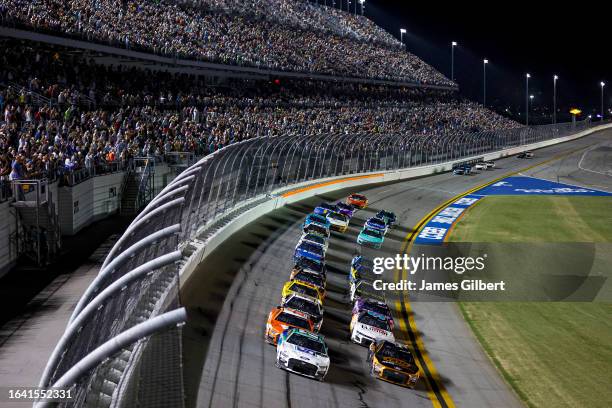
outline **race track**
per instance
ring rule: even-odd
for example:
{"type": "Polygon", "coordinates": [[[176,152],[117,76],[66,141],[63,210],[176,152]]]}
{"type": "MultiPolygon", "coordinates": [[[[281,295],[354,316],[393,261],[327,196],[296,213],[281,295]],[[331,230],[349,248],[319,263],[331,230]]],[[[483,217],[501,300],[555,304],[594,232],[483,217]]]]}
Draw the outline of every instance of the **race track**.
{"type": "MultiPolygon", "coordinates": [[[[497,169],[469,176],[446,174],[368,188],[361,191],[370,198],[370,206],[353,217],[349,231],[345,234],[333,233],[327,257],[328,271],[328,295],[324,303],[325,313],[322,330],[330,349],[331,365],[329,374],[323,383],[287,373],[275,367],[275,348],[264,342],[263,337],[267,313],[280,302],[281,287],[288,278],[292,265],[292,254],[300,234],[303,218],[318,202],[342,199],[349,191],[337,191],[279,209],[249,225],[216,250],[196,272],[181,293],[183,303],[191,310],[184,341],[185,373],[188,407],[425,407],[452,406],[476,408],[483,407],[517,407],[523,405],[498,374],[473,336],[454,303],[411,302],[396,314],[396,336],[411,346],[420,348],[429,375],[413,391],[380,381],[369,376],[366,361],[366,349],[348,341],[348,328],[350,316],[347,275],[351,258],[357,249],[356,236],[365,219],[381,209],[392,210],[398,217],[398,227],[388,233],[382,250],[367,253],[392,256],[401,252],[407,236],[423,217],[437,206],[458,194],[504,175],[546,161],[550,162],[524,173],[563,182],[595,186],[611,189],[610,176],[579,169],[578,165],[597,167],[600,147],[609,146],[612,131],[604,131],[575,141],[537,151],[534,160],[510,158],[497,161],[497,169]]],[[[388,275],[383,278],[394,282],[395,276],[388,275]]]]}

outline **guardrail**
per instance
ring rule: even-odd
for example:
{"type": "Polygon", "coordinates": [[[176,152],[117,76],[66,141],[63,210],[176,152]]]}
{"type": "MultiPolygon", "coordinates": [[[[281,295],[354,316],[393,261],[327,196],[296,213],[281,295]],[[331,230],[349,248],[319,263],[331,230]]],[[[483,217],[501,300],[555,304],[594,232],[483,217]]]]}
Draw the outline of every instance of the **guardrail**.
{"type": "MultiPolygon", "coordinates": [[[[135,390],[147,383],[141,378],[148,371],[130,369],[154,358],[166,362],[163,374],[173,386],[163,396],[179,406],[183,396],[180,358],[176,358],[177,346],[153,347],[151,333],[159,317],[172,313],[174,323],[184,321],[185,314],[171,312],[179,308],[178,292],[179,272],[193,251],[192,242],[204,247],[207,243],[199,239],[206,228],[223,222],[233,214],[275,199],[270,192],[306,184],[313,180],[359,173],[364,174],[426,167],[438,163],[452,163],[465,158],[474,157],[573,135],[605,122],[583,122],[457,135],[406,136],[394,135],[323,135],[316,137],[265,137],[247,140],[228,146],[205,157],[183,172],[159,193],[134,220],[110,251],[98,275],[79,300],[66,330],[49,359],[40,383],[41,387],[61,386],[74,388],[79,397],[78,401],[95,400],[112,401],[119,407],[121,401],[133,401],[135,390]],[[113,339],[121,339],[121,347],[108,348],[113,339]],[[134,343],[125,342],[125,333],[134,343]],[[95,387],[103,382],[107,387],[95,387]]],[[[167,338],[166,344],[180,344],[181,331],[179,327],[167,338]]]]}

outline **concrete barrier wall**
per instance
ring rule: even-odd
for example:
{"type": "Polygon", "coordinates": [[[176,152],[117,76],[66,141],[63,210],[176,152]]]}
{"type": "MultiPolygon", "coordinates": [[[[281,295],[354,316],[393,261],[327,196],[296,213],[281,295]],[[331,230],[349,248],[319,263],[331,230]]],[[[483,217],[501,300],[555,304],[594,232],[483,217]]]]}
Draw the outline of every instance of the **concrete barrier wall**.
{"type": "MultiPolygon", "coordinates": [[[[186,259],[181,270],[181,287],[189,284],[189,280],[200,263],[221,244],[242,228],[264,215],[287,204],[303,200],[310,197],[328,192],[346,188],[385,183],[409,179],[451,171],[454,164],[482,157],[486,160],[494,160],[515,155],[526,150],[533,150],[577,139],[601,130],[612,128],[612,124],[607,124],[582,131],[573,135],[503,150],[499,151],[437,164],[397,170],[333,177],[300,183],[291,186],[292,194],[287,195],[287,188],[277,191],[273,191],[271,199],[246,211],[220,229],[205,242],[195,239],[188,244],[196,249],[190,257],[186,259]]],[[[219,219],[229,214],[225,213],[218,216],[219,219]]],[[[247,205],[258,197],[242,204],[247,205]]]]}

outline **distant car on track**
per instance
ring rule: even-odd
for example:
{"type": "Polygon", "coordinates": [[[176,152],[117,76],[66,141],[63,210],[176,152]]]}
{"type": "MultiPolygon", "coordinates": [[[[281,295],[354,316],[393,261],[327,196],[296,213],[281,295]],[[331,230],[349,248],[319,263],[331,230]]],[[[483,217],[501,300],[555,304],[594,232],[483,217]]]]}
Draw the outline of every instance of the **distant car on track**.
{"type": "Polygon", "coordinates": [[[305,258],[313,260],[317,262],[324,262],[325,252],[322,246],[313,243],[307,242],[299,242],[295,249],[294,256],[294,262],[301,258],[305,258]]]}
{"type": "Polygon", "coordinates": [[[487,168],[487,166],[483,163],[476,163],[473,168],[476,170],[486,170],[487,168]]]}
{"type": "Polygon", "coordinates": [[[412,354],[406,346],[393,342],[385,340],[381,340],[370,344],[367,359],[370,365],[370,374],[375,377],[384,381],[407,387],[413,388],[418,381],[420,376],[418,367],[415,362],[412,354]]]}
{"type": "Polygon", "coordinates": [[[285,331],[280,335],[277,347],[276,366],[282,369],[296,373],[308,377],[322,381],[327,373],[329,368],[330,362],[327,345],[325,343],[323,336],[300,329],[293,328],[285,331]]]}
{"type": "Polygon", "coordinates": [[[312,214],[307,215],[303,225],[303,228],[305,228],[312,224],[317,225],[318,225],[329,230],[330,226],[330,223],[325,216],[318,214],[310,213],[312,214]]]}
{"type": "Polygon", "coordinates": [[[467,165],[463,165],[453,169],[453,174],[458,175],[467,175],[471,174],[472,169],[471,166],[467,165]]]}
{"type": "Polygon", "coordinates": [[[304,233],[300,238],[298,245],[303,242],[305,242],[320,246],[322,247],[324,252],[326,252],[328,248],[329,244],[328,240],[320,235],[319,234],[311,233],[304,233]]]}
{"type": "Polygon", "coordinates": [[[323,309],[321,303],[313,298],[295,293],[293,293],[282,299],[281,306],[300,311],[308,315],[313,322],[315,331],[319,331],[323,321],[323,309]]]}
{"type": "Polygon", "coordinates": [[[369,346],[372,341],[383,340],[394,341],[395,339],[392,332],[392,328],[386,316],[369,311],[365,311],[353,315],[350,323],[351,341],[361,345],[369,346]]]}
{"type": "Polygon", "coordinates": [[[336,205],[337,208],[337,212],[341,213],[350,218],[354,215],[355,208],[351,205],[343,202],[337,202],[336,205]]]}
{"type": "Polygon", "coordinates": [[[277,306],[269,313],[266,325],[265,340],[270,344],[276,345],[278,338],[283,331],[289,328],[295,327],[310,331],[314,331],[314,325],[307,314],[299,311],[279,306],[277,306]]]}
{"type": "Polygon", "coordinates": [[[338,211],[336,205],[327,203],[322,203],[315,207],[314,212],[316,214],[322,215],[326,215],[330,212],[334,212],[338,211]]]}
{"type": "Polygon", "coordinates": [[[364,228],[368,228],[380,231],[382,234],[386,234],[388,230],[388,226],[386,222],[383,219],[375,217],[370,217],[366,222],[364,228]]]}
{"type": "Polygon", "coordinates": [[[360,232],[357,238],[357,243],[361,245],[372,247],[377,249],[381,248],[384,240],[384,236],[382,232],[368,227],[364,227],[360,232]]]}
{"type": "Polygon", "coordinates": [[[384,316],[388,319],[392,329],[394,328],[394,322],[391,311],[387,304],[383,302],[375,300],[370,299],[366,299],[360,298],[354,304],[352,311],[352,315],[361,313],[365,311],[370,311],[384,316]]]}
{"type": "Polygon", "coordinates": [[[326,269],[325,264],[306,258],[299,258],[301,259],[294,260],[295,264],[293,268],[294,271],[299,269],[308,272],[320,274],[324,276],[326,275],[326,269]]]}
{"type": "Polygon", "coordinates": [[[380,210],[375,216],[376,218],[381,219],[385,222],[388,228],[390,228],[394,227],[397,221],[396,215],[393,212],[384,210],[380,210]]]}
{"type": "Polygon", "coordinates": [[[325,291],[320,289],[315,286],[305,282],[301,281],[289,281],[284,284],[282,291],[282,301],[292,294],[298,294],[310,297],[322,304],[325,295],[325,291]]]}
{"type": "Polygon", "coordinates": [[[329,212],[326,217],[330,224],[330,228],[333,230],[344,233],[348,228],[349,223],[349,219],[347,216],[337,212],[329,212]]]}
{"type": "Polygon", "coordinates": [[[357,208],[362,209],[366,208],[368,204],[368,200],[366,196],[361,194],[357,194],[356,193],[349,195],[346,202],[350,205],[357,208]]]}
{"type": "Polygon", "coordinates": [[[351,285],[350,290],[350,301],[354,303],[360,299],[368,299],[375,300],[381,302],[386,303],[384,293],[375,289],[370,281],[361,280],[351,285]]]}
{"type": "Polygon", "coordinates": [[[324,228],[326,227],[313,223],[311,223],[303,227],[303,233],[314,234],[318,235],[326,239],[330,237],[330,232],[328,228],[324,228]]]}
{"type": "Polygon", "coordinates": [[[293,281],[304,282],[317,288],[321,292],[323,292],[323,296],[325,295],[326,279],[325,275],[304,271],[305,270],[293,269],[289,279],[293,281]]]}
{"type": "Polygon", "coordinates": [[[526,152],[522,152],[517,155],[517,158],[532,158],[534,157],[534,153],[530,151],[524,151],[526,152]]]}

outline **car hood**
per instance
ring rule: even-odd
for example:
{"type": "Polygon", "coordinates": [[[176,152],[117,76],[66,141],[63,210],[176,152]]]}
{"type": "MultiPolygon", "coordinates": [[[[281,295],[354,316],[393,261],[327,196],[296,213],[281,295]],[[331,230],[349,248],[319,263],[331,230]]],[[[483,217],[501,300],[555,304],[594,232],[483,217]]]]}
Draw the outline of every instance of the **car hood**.
{"type": "Polygon", "coordinates": [[[394,336],[392,332],[385,330],[372,326],[360,323],[358,325],[358,330],[363,333],[372,338],[379,340],[387,340],[394,341],[394,336]]]}
{"type": "Polygon", "coordinates": [[[319,365],[329,365],[329,357],[318,353],[314,351],[297,345],[291,344],[285,342],[283,345],[283,350],[289,354],[289,357],[294,358],[314,364],[319,365]]]}

